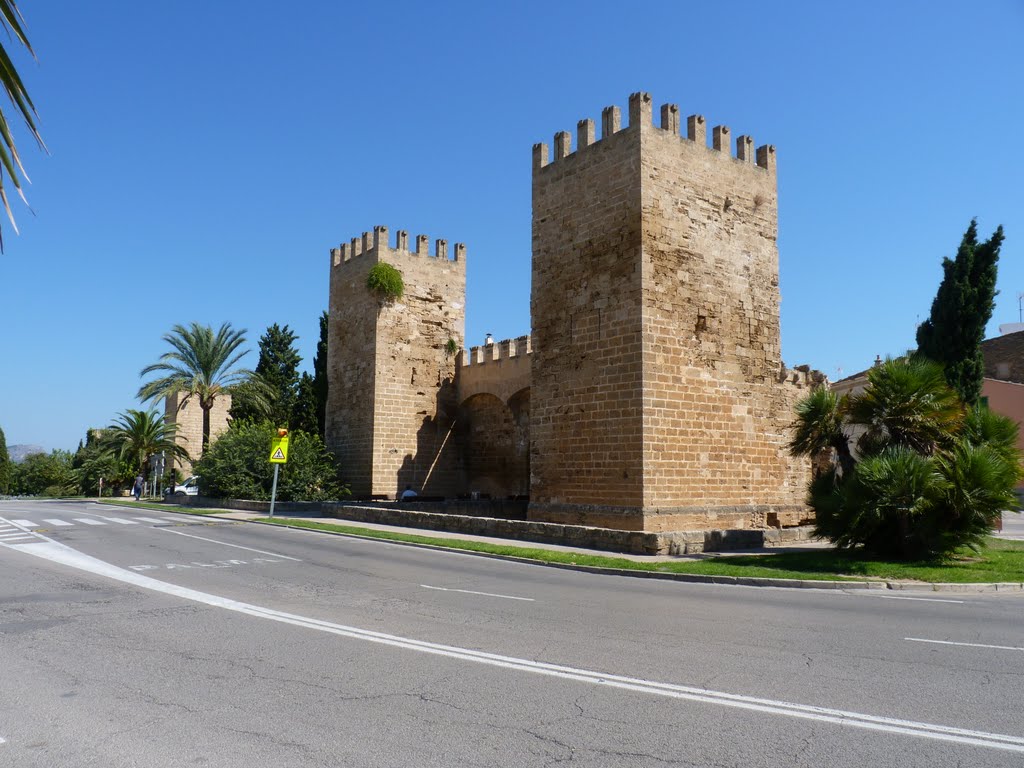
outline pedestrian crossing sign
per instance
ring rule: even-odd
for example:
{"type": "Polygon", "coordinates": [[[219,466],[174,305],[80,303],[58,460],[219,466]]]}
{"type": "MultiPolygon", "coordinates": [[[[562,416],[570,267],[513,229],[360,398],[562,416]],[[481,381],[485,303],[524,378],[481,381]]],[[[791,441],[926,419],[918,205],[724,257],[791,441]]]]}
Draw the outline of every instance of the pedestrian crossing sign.
{"type": "Polygon", "coordinates": [[[272,438],[271,454],[269,459],[270,463],[274,463],[279,464],[287,462],[288,449],[289,445],[288,436],[272,438]]]}

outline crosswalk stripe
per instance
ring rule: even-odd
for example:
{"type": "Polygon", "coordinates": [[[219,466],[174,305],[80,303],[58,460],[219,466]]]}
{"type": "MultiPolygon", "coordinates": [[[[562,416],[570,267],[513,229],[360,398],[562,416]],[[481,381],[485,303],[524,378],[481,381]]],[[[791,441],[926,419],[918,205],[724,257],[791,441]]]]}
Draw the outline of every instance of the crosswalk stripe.
{"type": "Polygon", "coordinates": [[[21,531],[16,533],[8,533],[0,534],[0,540],[6,540],[20,538],[28,536],[29,535],[21,531]]]}
{"type": "Polygon", "coordinates": [[[20,519],[12,520],[12,522],[20,526],[31,528],[41,527],[36,523],[28,520],[20,519]]]}
{"type": "Polygon", "coordinates": [[[103,519],[108,521],[126,525],[133,525],[137,524],[135,521],[117,518],[104,517],[103,519]]]}
{"type": "Polygon", "coordinates": [[[49,523],[55,526],[71,526],[74,524],[58,519],[44,519],[44,523],[49,523]]]}
{"type": "Polygon", "coordinates": [[[146,522],[157,524],[161,524],[167,521],[166,520],[156,519],[158,518],[144,517],[137,517],[136,520],[146,522]]]}
{"type": "Polygon", "coordinates": [[[88,525],[106,525],[106,523],[97,520],[86,518],[79,518],[74,521],[79,522],[88,525]]]}

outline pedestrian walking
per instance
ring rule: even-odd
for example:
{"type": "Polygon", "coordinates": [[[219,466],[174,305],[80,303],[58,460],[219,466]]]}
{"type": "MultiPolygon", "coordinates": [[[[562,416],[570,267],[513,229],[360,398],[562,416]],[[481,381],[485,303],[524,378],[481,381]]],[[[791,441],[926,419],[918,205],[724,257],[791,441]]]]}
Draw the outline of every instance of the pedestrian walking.
{"type": "Polygon", "coordinates": [[[140,500],[143,490],[144,480],[143,476],[140,474],[135,477],[133,488],[133,494],[136,501],[140,500]]]}

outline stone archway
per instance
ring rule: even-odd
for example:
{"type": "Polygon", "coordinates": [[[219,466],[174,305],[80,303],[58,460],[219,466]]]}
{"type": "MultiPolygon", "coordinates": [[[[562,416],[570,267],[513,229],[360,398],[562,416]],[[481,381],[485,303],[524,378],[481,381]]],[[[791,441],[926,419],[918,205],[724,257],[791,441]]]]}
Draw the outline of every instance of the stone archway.
{"type": "Polygon", "coordinates": [[[528,493],[528,421],[529,403],[528,394],[509,406],[495,395],[488,393],[475,394],[463,401],[459,408],[457,427],[465,474],[467,491],[486,498],[503,499],[528,493]],[[525,451],[521,448],[523,431],[522,422],[524,415],[527,420],[525,451]]]}

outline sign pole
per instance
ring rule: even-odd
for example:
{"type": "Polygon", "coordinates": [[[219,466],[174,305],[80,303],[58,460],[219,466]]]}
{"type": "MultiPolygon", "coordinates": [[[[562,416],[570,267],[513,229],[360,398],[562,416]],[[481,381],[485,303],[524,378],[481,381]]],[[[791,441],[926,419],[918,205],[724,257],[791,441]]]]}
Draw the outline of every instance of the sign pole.
{"type": "Polygon", "coordinates": [[[276,463],[274,465],[274,472],[272,488],[272,494],[270,503],[269,518],[274,518],[274,511],[276,495],[276,491],[278,480],[278,476],[280,464],[276,463]]]}
{"type": "Polygon", "coordinates": [[[270,505],[269,512],[269,517],[273,519],[276,499],[276,493],[280,464],[287,462],[287,457],[289,444],[288,437],[288,430],[284,428],[277,429],[277,437],[272,439],[270,461],[274,466],[274,472],[270,505]]]}

